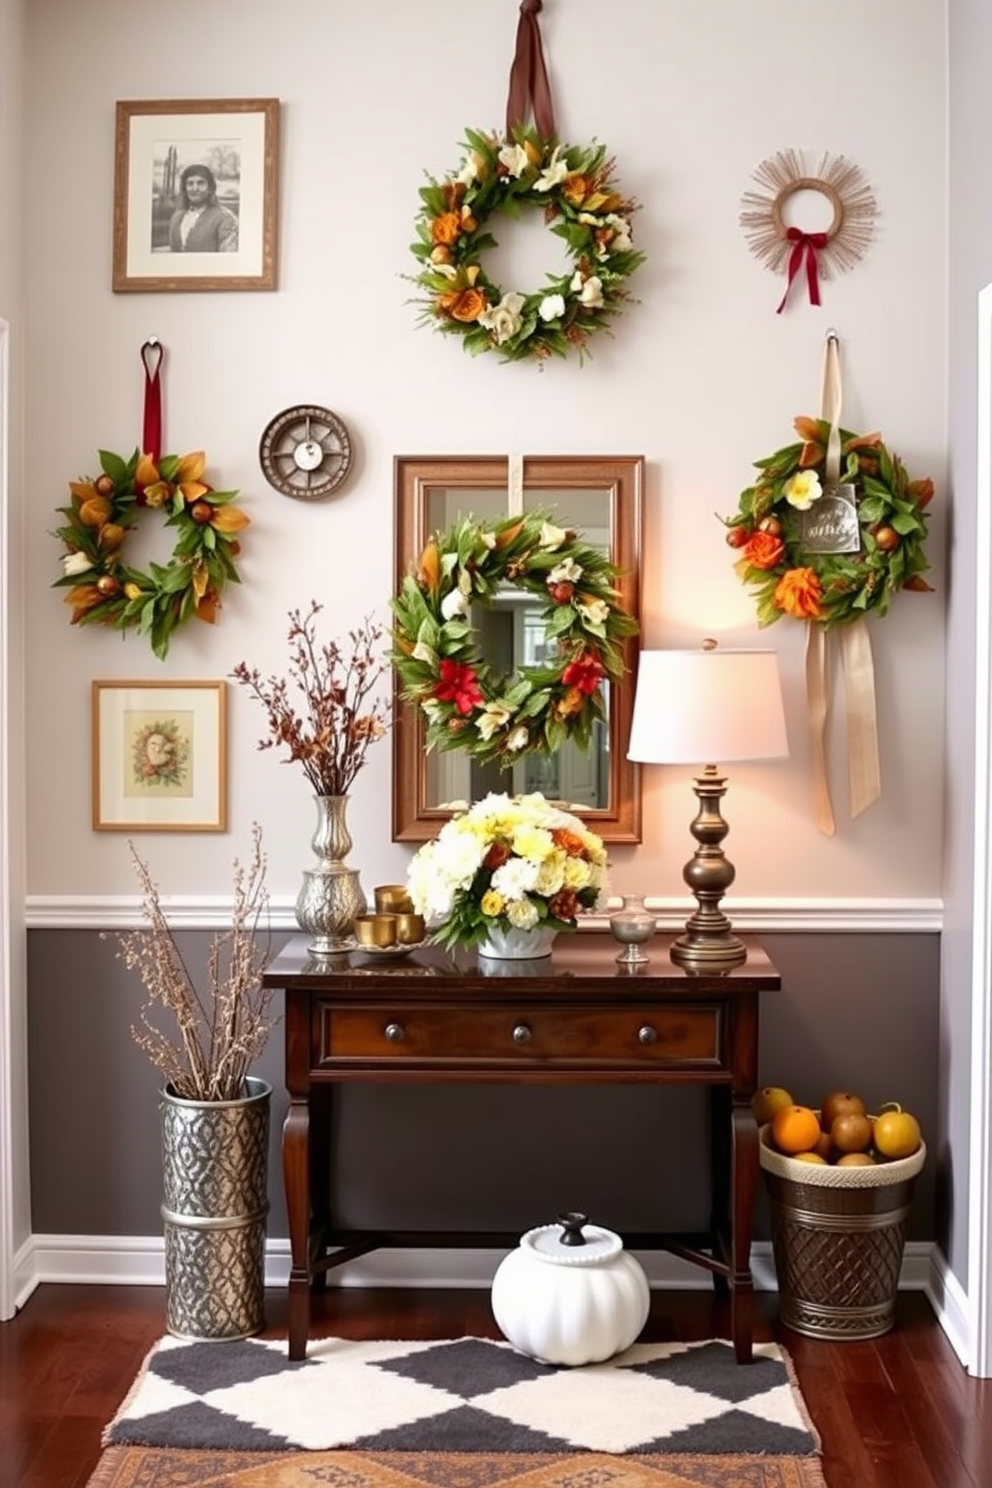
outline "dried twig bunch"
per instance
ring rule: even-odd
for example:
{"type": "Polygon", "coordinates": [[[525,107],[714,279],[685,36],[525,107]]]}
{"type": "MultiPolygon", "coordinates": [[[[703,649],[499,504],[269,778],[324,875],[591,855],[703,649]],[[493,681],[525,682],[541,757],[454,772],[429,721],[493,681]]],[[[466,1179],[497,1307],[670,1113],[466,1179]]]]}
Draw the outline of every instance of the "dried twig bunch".
{"type": "Polygon", "coordinates": [[[315,621],[323,606],[312,600],[306,616],[299,609],[289,612],[290,663],[287,678],[272,676],[263,681],[259,671],[239,662],[231,674],[265,707],[270,737],[259,741],[260,750],[285,745],[290,752],[285,762],[299,761],[315,793],[327,796],[345,796],[363,763],[369,745],[386,734],[386,704],[372,696],[386,668],[385,658],[376,652],[384,632],[367,616],[359,628],[349,633],[350,655],[338,639],[318,643],[315,621]],[[304,704],[299,710],[290,695],[292,686],[304,704]]]}
{"type": "Polygon", "coordinates": [[[143,894],[143,910],[149,928],[115,934],[118,959],[141,977],[148,994],[139,1025],[132,1025],[132,1037],[164,1077],[170,1092],[183,1099],[218,1102],[242,1097],[246,1076],[263,1049],[272,1026],[269,1011],[274,989],[262,987],[262,975],[270,957],[267,925],[261,926],[269,905],[260,827],[253,824],[251,860],[247,868],[237,861],[234,865],[234,894],[230,928],[214,936],[208,956],[208,991],[202,995],[192,980],[162,907],[158,886],[130,841],[128,845],[143,894]],[[166,1034],[154,1018],[156,1007],[174,1015],[179,1036],[166,1034]]]}

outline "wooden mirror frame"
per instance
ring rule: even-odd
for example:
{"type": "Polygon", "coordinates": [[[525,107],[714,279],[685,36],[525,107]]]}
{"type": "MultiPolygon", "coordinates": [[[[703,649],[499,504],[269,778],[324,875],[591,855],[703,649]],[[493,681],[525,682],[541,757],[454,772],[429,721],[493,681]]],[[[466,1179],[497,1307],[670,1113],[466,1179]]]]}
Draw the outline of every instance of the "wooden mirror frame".
{"type": "MultiPolygon", "coordinates": [[[[644,460],[642,456],[542,456],[523,459],[523,488],[552,507],[556,491],[583,489],[602,490],[609,498],[610,559],[620,572],[617,585],[625,609],[640,623],[641,526],[644,460]]],[[[395,592],[399,592],[404,576],[416,564],[430,535],[427,519],[429,492],[438,487],[466,492],[465,514],[472,512],[472,492],[509,487],[509,459],[505,456],[467,456],[441,457],[397,456],[394,460],[395,523],[395,592]]],[[[626,758],[632,712],[639,638],[635,635],[623,644],[623,657],[626,670],[622,685],[613,683],[609,718],[609,806],[576,812],[607,843],[641,842],[641,792],[639,767],[626,758]]],[[[452,812],[427,804],[426,761],[423,718],[419,709],[400,700],[400,681],[396,675],[394,691],[392,841],[421,843],[433,838],[452,812]]]]}

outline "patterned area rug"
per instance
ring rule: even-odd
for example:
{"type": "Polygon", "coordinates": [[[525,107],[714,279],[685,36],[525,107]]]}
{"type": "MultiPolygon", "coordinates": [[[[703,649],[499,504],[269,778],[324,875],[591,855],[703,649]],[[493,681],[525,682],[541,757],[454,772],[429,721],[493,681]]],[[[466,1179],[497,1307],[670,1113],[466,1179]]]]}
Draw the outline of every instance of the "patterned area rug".
{"type": "Polygon", "coordinates": [[[143,1447],[110,1447],[87,1488],[473,1488],[827,1488],[818,1464],[812,1458],[607,1456],[599,1454],[529,1455],[322,1452],[285,1454],[186,1451],[143,1447]]]}
{"type": "MultiPolygon", "coordinates": [[[[343,1449],[392,1463],[400,1474],[407,1470],[392,1455],[528,1455],[535,1485],[545,1481],[541,1456],[560,1458],[577,1452],[650,1457],[659,1469],[687,1459],[698,1476],[659,1478],[655,1483],[779,1484],[773,1477],[699,1477],[699,1457],[815,1459],[819,1446],[785,1355],[775,1344],[756,1344],[754,1362],[740,1366],[726,1342],[638,1344],[603,1364],[566,1368],[547,1366],[519,1354],[506,1343],[469,1337],[443,1342],[312,1340],[305,1360],[289,1361],[284,1341],[189,1343],[167,1337],[153,1348],[121,1409],[104,1434],[104,1444],[235,1453],[335,1452],[339,1467],[343,1449]]],[[[279,1483],[282,1477],[252,1477],[247,1457],[243,1483],[279,1483]]],[[[491,1480],[468,1474],[476,1488],[491,1480]]],[[[807,1482],[800,1477],[780,1479],[782,1485],[807,1482]]]]}

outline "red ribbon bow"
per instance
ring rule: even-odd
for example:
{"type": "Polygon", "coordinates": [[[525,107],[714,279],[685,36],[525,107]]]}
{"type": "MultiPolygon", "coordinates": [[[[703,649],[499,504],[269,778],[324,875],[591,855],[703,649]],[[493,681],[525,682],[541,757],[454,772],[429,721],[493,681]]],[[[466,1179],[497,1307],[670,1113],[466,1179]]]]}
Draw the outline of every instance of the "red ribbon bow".
{"type": "Polygon", "coordinates": [[[785,307],[792,284],[799,271],[804,255],[809,298],[811,304],[817,306],[821,305],[818,275],[817,252],[825,248],[828,242],[828,234],[824,232],[807,233],[795,227],[789,227],[786,233],[786,239],[794,245],[789,257],[787,285],[776,313],[781,313],[785,307]]]}

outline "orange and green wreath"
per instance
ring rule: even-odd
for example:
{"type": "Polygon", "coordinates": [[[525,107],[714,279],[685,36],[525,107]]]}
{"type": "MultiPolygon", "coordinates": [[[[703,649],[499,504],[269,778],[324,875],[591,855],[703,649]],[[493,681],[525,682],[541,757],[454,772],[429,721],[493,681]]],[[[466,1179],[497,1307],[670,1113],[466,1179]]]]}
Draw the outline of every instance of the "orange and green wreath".
{"type": "Polygon", "coordinates": [[[57,509],[66,521],[55,533],[64,546],[63,575],[54,586],[69,588],[64,601],[72,607],[71,624],[109,626],[124,632],[134,630],[148,637],[155,656],[165,659],[173,632],[192,616],[211,624],[216,621],[225,584],[240,582],[235,560],[240,551],[238,536],[251,519],[235,506],[237,491],[217,491],[202,480],[206,464],[204,452],[161,456],[157,462],[135,450],[128,460],[112,452],[100,450],[100,476],[68,482],[73,504],[57,509]],[[150,563],[145,571],[126,563],[126,541],[137,525],[143,508],[161,512],[178,536],[168,564],[150,563]]]}
{"type": "Polygon", "coordinates": [[[830,426],[825,420],[799,416],[793,424],[801,439],[754,463],[759,473],[755,482],[740,494],[738,513],[723,520],[729,545],[742,551],[734,569],[756,598],[758,625],[769,626],[784,615],[834,628],[872,612],[883,615],[898,590],[932,591],[923,574],[930,568],[924,552],[928,518],[927,507],[935,493],[932,479],[910,480],[898,456],[890,453],[877,432],[861,436],[842,429],[840,482],[854,487],[856,518],[855,550],[847,552],[812,552],[804,541],[804,514],[834,499],[824,473],[830,426]]]}
{"type": "Polygon", "coordinates": [[[549,521],[543,513],[479,524],[465,517],[427,543],[415,571],[407,574],[392,604],[394,616],[392,660],[400,681],[402,698],[420,707],[426,720],[427,748],[459,749],[506,769],[524,752],[553,753],[568,739],[588,748],[594,722],[604,717],[602,683],[624,674],[623,640],[637,633],[637,621],[623,609],[615,585],[617,571],[602,552],[549,521]],[[540,598],[549,659],[538,665],[523,666],[509,679],[496,675],[481,655],[469,613],[472,604],[492,604],[504,584],[540,598]]]}
{"type": "Polygon", "coordinates": [[[433,178],[420,191],[422,205],[416,221],[417,240],[411,250],[423,266],[412,281],[425,291],[421,320],[446,334],[457,335],[472,354],[494,350],[506,361],[587,353],[590,337],[606,328],[628,299],[626,281],[645,258],[632,244],[631,217],[636,205],[618,192],[605,147],[595,143],[586,149],[541,139],[533,130],[518,125],[508,137],[466,130],[466,157],[457,173],[440,181],[433,178]],[[539,209],[552,232],[564,240],[571,265],[564,274],[548,276],[544,288],[534,291],[504,290],[485,273],[484,253],[497,245],[490,227],[495,216],[515,218],[528,208],[539,209]]]}

